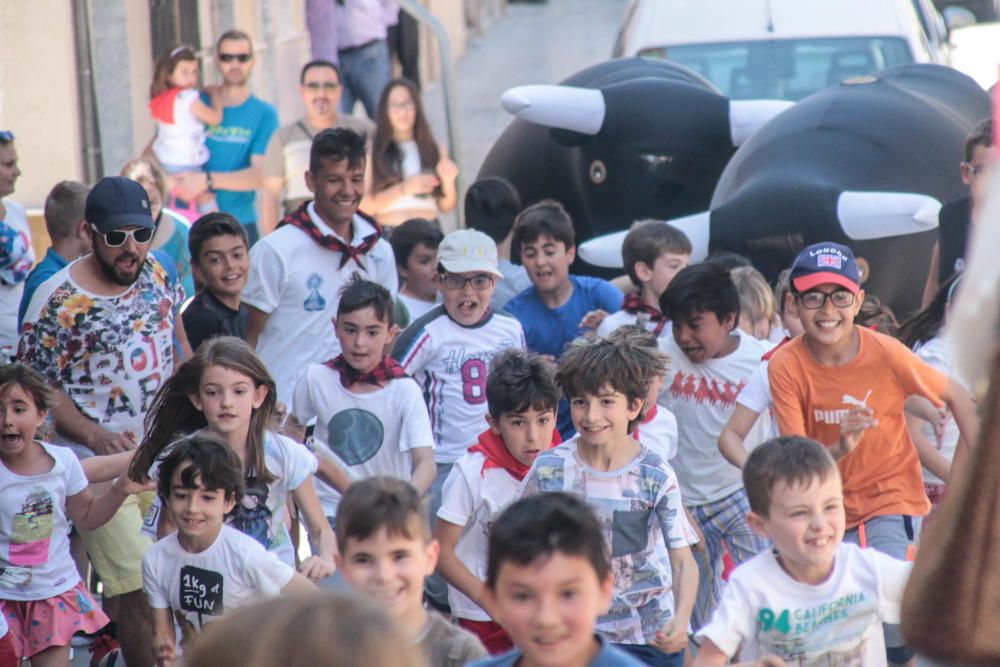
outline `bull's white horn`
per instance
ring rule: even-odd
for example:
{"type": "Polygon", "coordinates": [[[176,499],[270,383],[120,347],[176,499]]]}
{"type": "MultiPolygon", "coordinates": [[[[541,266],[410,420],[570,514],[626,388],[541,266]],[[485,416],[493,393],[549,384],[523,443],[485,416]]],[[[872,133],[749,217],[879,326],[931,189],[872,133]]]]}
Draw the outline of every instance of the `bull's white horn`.
{"type": "MultiPolygon", "coordinates": [[[[594,238],[579,245],[578,250],[580,257],[590,264],[606,268],[623,268],[621,249],[628,230],[625,230],[594,238]]],[[[692,245],[692,261],[702,261],[708,254],[709,243],[710,211],[706,211],[666,221],[682,231],[690,238],[692,245]]]]}
{"type": "Polygon", "coordinates": [[[837,204],[837,214],[843,232],[853,240],[862,241],[918,233],[935,228],[938,224],[937,213],[941,206],[937,199],[928,195],[911,193],[886,192],[845,191],[840,194],[837,204]]]}
{"type": "Polygon", "coordinates": [[[711,211],[704,211],[694,214],[669,220],[666,222],[685,233],[689,239],[692,245],[691,262],[703,261],[709,254],[710,222],[711,211]]]}
{"type": "Polygon", "coordinates": [[[501,101],[504,109],[521,120],[548,127],[570,130],[589,135],[597,135],[604,121],[606,108],[603,95],[599,90],[557,85],[532,85],[512,88],[503,93],[501,101]]]}
{"type": "Polygon", "coordinates": [[[592,265],[607,268],[623,268],[623,262],[621,250],[627,231],[625,230],[591,239],[579,245],[578,250],[580,257],[592,265]]]}
{"type": "Polygon", "coordinates": [[[739,147],[759,129],[770,120],[793,105],[793,102],[782,100],[731,100],[729,110],[731,137],[733,146],[739,147]]]}

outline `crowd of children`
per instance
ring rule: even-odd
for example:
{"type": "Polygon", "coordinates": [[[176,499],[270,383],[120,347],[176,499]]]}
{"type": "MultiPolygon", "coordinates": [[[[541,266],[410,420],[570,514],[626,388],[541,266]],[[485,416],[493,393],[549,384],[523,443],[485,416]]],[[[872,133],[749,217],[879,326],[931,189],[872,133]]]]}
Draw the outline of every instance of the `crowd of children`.
{"type": "MultiPolygon", "coordinates": [[[[107,621],[70,559],[69,523],[83,530],[104,524],[129,494],[157,489],[142,529],[156,541],[142,559],[142,583],[152,611],[155,664],[243,664],[250,649],[280,664],[282,651],[312,655],[313,642],[338,640],[325,664],[535,665],[865,665],[912,664],[913,656],[898,631],[900,601],[925,515],[943,497],[953,466],[977,440],[977,415],[970,393],[952,373],[939,333],[961,279],[948,279],[925,309],[899,325],[900,341],[882,332],[890,318],[876,306],[868,316],[859,265],[848,246],[824,241],[804,248],[772,291],[757,270],[710,260],[691,264],[691,243],[682,231],[659,221],[641,220],[627,233],[621,255],[632,290],[625,296],[613,282],[569,273],[576,253],[573,220],[557,201],[541,201],[524,209],[510,184],[494,178],[472,185],[466,203],[472,228],[443,235],[432,221],[412,218],[390,234],[396,269],[367,270],[361,256],[374,247],[387,258],[390,244],[376,235],[352,249],[337,235],[345,260],[315,279],[338,281],[337,302],[325,341],[270,339],[271,368],[248,342],[247,293],[257,306],[275,295],[267,271],[287,282],[286,263],[280,244],[311,230],[307,205],[252,253],[243,227],[226,213],[208,212],[189,231],[191,264],[201,289],[182,314],[194,354],[164,380],[152,400],[137,450],[78,461],[68,449],[36,439],[54,399],[45,379],[25,364],[0,367],[0,501],[16,511],[0,513],[0,666],[26,656],[36,665],[65,664],[73,634],[95,632],[107,621]],[[290,364],[304,356],[296,344],[339,350],[321,363],[290,364]],[[316,590],[316,586],[353,589],[367,603],[316,590]],[[298,545],[298,521],[307,529],[309,544],[298,545]],[[101,496],[87,485],[114,479],[101,496]],[[250,603],[279,596],[264,612],[250,603]]],[[[184,52],[163,65],[167,90],[187,100],[184,52]]],[[[362,161],[356,152],[318,155],[312,179],[362,161]]],[[[321,297],[309,281],[299,287],[306,302],[321,297]]]]}

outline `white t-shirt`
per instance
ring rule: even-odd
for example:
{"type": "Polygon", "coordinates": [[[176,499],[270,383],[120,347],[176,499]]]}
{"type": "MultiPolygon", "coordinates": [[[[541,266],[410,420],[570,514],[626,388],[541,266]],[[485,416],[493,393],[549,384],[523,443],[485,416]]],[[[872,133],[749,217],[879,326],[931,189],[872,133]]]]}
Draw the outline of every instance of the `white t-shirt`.
{"type": "MultiPolygon", "coordinates": [[[[956,378],[957,374],[943,337],[937,336],[916,347],[914,351],[917,356],[929,365],[952,378],[956,378]]],[[[942,457],[949,461],[953,459],[960,434],[957,423],[949,411],[938,450],[942,457]]],[[[937,445],[938,439],[931,424],[923,422],[921,426],[922,435],[931,443],[937,445]]],[[[925,482],[932,484],[944,484],[944,481],[923,467],[923,477],[925,482]]],[[[959,379],[962,385],[968,388],[967,383],[959,379]]]]}
{"type": "Polygon", "coordinates": [[[635,439],[657,454],[665,461],[669,461],[677,455],[678,431],[677,419],[670,411],[661,405],[657,405],[651,419],[647,414],[648,421],[639,425],[634,435],[635,439]]]}
{"type": "Polygon", "coordinates": [[[736,568],[732,574],[710,623],[697,633],[700,638],[708,638],[729,657],[738,654],[740,661],[750,661],[768,654],[778,655],[791,665],[886,665],[882,623],[899,623],[899,606],[912,565],[871,549],[864,549],[843,542],[838,548],[831,576],[820,585],[809,585],[792,579],[779,565],[772,550],[765,551],[736,568]]]}
{"type": "Polygon", "coordinates": [[[0,576],[0,599],[24,601],[47,599],[65,592],[81,581],[71,556],[68,539],[69,527],[66,511],[66,499],[83,491],[88,484],[80,463],[69,448],[40,443],[54,461],[51,470],[41,475],[23,476],[15,474],[0,462],[0,576]]]}
{"type": "Polygon", "coordinates": [[[202,165],[209,159],[209,152],[205,145],[205,126],[191,111],[192,104],[199,99],[200,92],[194,88],[180,90],[174,98],[173,123],[156,122],[156,136],[152,149],[158,160],[164,165],[177,166],[191,166],[202,165]]]}
{"type": "MultiPolygon", "coordinates": [[[[309,364],[322,362],[340,353],[339,343],[334,333],[332,319],[336,316],[340,289],[356,273],[387,288],[396,297],[398,281],[393,252],[388,242],[381,238],[362,259],[363,269],[352,259],[340,268],[342,253],[324,248],[299,228],[287,225],[260,239],[251,250],[251,270],[242,298],[245,303],[270,315],[260,335],[256,350],[276,381],[278,400],[289,403],[298,377],[309,364]]],[[[357,215],[354,219],[352,246],[358,246],[365,237],[375,232],[375,227],[357,215]]],[[[313,221],[323,234],[332,235],[333,231],[315,214],[314,204],[310,203],[308,210],[313,221]]]]}
{"type": "MultiPolygon", "coordinates": [[[[419,387],[411,378],[394,379],[372,393],[354,393],[343,387],[338,372],[323,364],[313,364],[308,367],[300,378],[295,390],[293,403],[295,416],[303,424],[316,417],[314,437],[319,446],[326,448],[341,467],[353,478],[360,479],[380,475],[390,476],[409,481],[412,475],[412,450],[421,447],[434,447],[428,414],[419,387]]],[[[316,480],[317,493],[327,517],[335,517],[341,493],[321,480],[316,480]]]]}
{"type": "Polygon", "coordinates": [[[670,321],[653,322],[646,313],[633,313],[622,309],[605,317],[597,329],[597,334],[602,337],[606,337],[615,330],[623,326],[640,324],[645,329],[659,336],[671,335],[670,321]]]}
{"type": "Polygon", "coordinates": [[[736,402],[741,405],[759,414],[767,412],[770,423],[770,431],[768,437],[778,437],[780,433],[772,405],[770,388],[767,370],[770,359],[761,361],[757,369],[750,377],[742,390],[737,397],[736,402]]]}
{"type": "Polygon", "coordinates": [[[397,299],[404,303],[410,316],[410,322],[413,322],[441,303],[440,293],[434,302],[429,302],[413,298],[401,293],[397,295],[397,299]]]}
{"type": "Polygon", "coordinates": [[[294,569],[266,550],[254,539],[224,524],[214,543],[200,553],[187,552],[180,543],[176,531],[156,543],[147,551],[142,562],[143,588],[152,609],[170,609],[185,644],[201,632],[206,624],[262,598],[276,597],[294,576],[294,569]]]}
{"type": "MultiPolygon", "coordinates": [[[[488,543],[491,527],[501,512],[517,499],[520,481],[501,468],[482,469],[487,458],[479,452],[465,454],[456,461],[444,484],[441,505],[436,517],[464,528],[455,547],[455,556],[481,581],[486,581],[488,557],[488,543]]],[[[453,615],[459,618],[477,621],[491,621],[491,617],[471,599],[453,586],[449,585],[449,601],[453,615]]]]}
{"type": "MultiPolygon", "coordinates": [[[[718,438],[733,410],[737,396],[759,366],[761,357],[770,349],[771,344],[754,338],[736,329],[740,340],[738,348],[727,356],[697,364],[692,363],[679,348],[671,335],[660,338],[660,350],[669,356],[664,384],[658,402],[666,407],[677,417],[679,433],[677,455],[671,461],[679,480],[685,505],[696,506],[719,500],[742,488],[742,472],[723,458],[718,447],[718,438]]],[[[757,420],[745,439],[748,450],[766,440],[769,434],[770,422],[766,418],[757,420]]]]}
{"type": "Polygon", "coordinates": [[[0,222],[0,263],[3,267],[0,271],[0,347],[11,348],[9,353],[12,357],[18,342],[17,315],[24,288],[24,281],[34,264],[35,258],[32,245],[30,227],[24,208],[18,202],[5,198],[2,203],[6,209],[6,215],[0,222]]]}
{"type": "Polygon", "coordinates": [[[485,426],[487,407],[485,387],[489,364],[493,357],[508,348],[526,349],[522,325],[512,317],[494,312],[478,324],[471,326],[460,325],[449,317],[444,306],[439,306],[407,328],[398,339],[392,354],[419,383],[430,414],[431,426],[436,447],[435,460],[439,463],[452,463],[465,453],[485,426]]]}
{"type": "MultiPolygon", "coordinates": [[[[304,446],[285,436],[268,431],[265,435],[264,448],[265,467],[277,479],[268,486],[245,480],[244,496],[241,502],[226,518],[226,524],[250,536],[286,563],[294,566],[294,550],[288,529],[284,522],[286,499],[289,493],[297,489],[309,475],[315,473],[318,464],[314,455],[304,446]]],[[[158,495],[147,511],[141,531],[156,540],[156,532],[162,505],[158,495]]],[[[150,468],[149,475],[153,480],[158,480],[159,462],[170,452],[171,446],[165,449],[150,468]]]]}

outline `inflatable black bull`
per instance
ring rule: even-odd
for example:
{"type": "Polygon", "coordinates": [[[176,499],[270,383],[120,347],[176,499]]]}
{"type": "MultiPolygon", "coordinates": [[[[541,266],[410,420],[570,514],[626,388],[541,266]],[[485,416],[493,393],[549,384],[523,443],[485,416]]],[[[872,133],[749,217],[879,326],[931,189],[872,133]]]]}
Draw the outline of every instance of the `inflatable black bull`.
{"type": "MultiPolygon", "coordinates": [[[[710,210],[670,221],[687,232],[694,242],[696,260],[713,250],[729,250],[748,255],[772,280],[806,244],[832,239],[852,247],[867,272],[865,286],[901,315],[917,309],[929,262],[940,203],[964,192],[959,170],[966,134],[991,111],[989,96],[971,79],[955,70],[935,65],[908,65],[845,81],[814,94],[774,118],[741,146],[724,170],[713,195],[710,210]]],[[[621,266],[619,247],[624,233],[593,240],[579,249],[585,260],[603,266],[621,266]]]]}
{"type": "Polygon", "coordinates": [[[573,218],[579,241],[627,228],[634,220],[647,217],[671,218],[706,210],[719,175],[739,144],[768,119],[790,105],[784,102],[731,102],[704,78],[679,64],[631,57],[605,62],[583,70],[556,86],[530,86],[509,90],[502,99],[506,109],[518,117],[503,133],[486,158],[478,177],[501,176],[514,183],[526,205],[547,197],[562,201],[573,218]]]}

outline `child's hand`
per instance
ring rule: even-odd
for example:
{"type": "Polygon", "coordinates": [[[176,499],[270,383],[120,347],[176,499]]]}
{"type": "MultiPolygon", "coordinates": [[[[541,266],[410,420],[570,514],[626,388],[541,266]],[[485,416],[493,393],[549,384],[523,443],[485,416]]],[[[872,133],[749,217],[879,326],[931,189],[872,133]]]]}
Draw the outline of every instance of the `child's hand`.
{"type": "Polygon", "coordinates": [[[174,642],[170,640],[163,640],[156,647],[156,654],[155,658],[157,667],[173,667],[176,656],[174,642]]]}
{"type": "Polygon", "coordinates": [[[596,329],[609,314],[605,311],[601,309],[597,309],[589,312],[584,316],[579,325],[581,329],[596,329]]]}
{"type": "Polygon", "coordinates": [[[875,418],[873,408],[858,406],[849,410],[840,423],[840,434],[839,443],[830,450],[834,458],[838,460],[854,451],[858,445],[866,429],[877,427],[880,422],[875,418]]]}
{"type": "Polygon", "coordinates": [[[207,95],[211,96],[215,96],[221,94],[222,89],[220,85],[208,85],[202,89],[207,95]]]}
{"type": "Polygon", "coordinates": [[[333,575],[335,571],[335,566],[333,562],[325,560],[316,556],[310,556],[302,561],[299,566],[299,572],[313,582],[317,582],[325,578],[333,575]]]}
{"type": "Polygon", "coordinates": [[[663,627],[654,637],[652,645],[664,652],[669,653],[674,653],[686,649],[688,645],[688,640],[686,627],[680,625],[675,617],[663,626],[663,627]]]}
{"type": "Polygon", "coordinates": [[[120,493],[127,496],[138,494],[148,491],[154,491],[157,487],[157,482],[152,479],[148,479],[144,482],[140,483],[133,480],[128,476],[127,472],[122,472],[113,482],[113,488],[120,493]]]}
{"type": "Polygon", "coordinates": [[[403,182],[403,190],[405,194],[414,195],[426,195],[431,194],[440,183],[439,178],[435,174],[419,173],[410,177],[403,182]]]}
{"type": "Polygon", "coordinates": [[[458,173],[458,169],[454,162],[447,158],[441,158],[438,163],[435,170],[438,176],[442,182],[451,181],[457,178],[458,173]]]}

